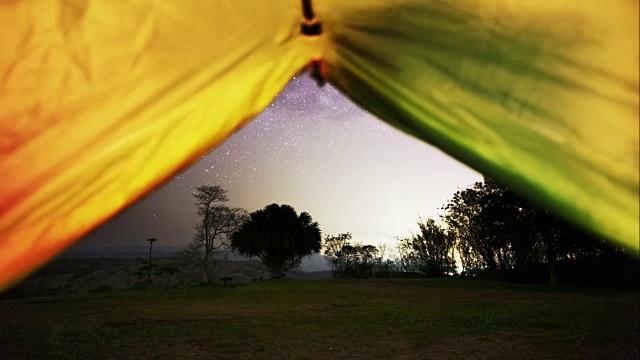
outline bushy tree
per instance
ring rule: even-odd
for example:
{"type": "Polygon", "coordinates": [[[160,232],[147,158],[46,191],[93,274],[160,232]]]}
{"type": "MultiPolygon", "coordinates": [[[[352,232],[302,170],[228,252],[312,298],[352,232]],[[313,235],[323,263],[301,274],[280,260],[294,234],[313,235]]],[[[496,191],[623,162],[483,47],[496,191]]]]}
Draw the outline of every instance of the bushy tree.
{"type": "Polygon", "coordinates": [[[457,192],[444,208],[445,212],[443,217],[449,233],[455,239],[455,246],[460,258],[465,273],[491,272],[526,268],[546,263],[549,269],[549,280],[551,284],[556,284],[556,262],[564,260],[577,258],[596,254],[599,250],[599,241],[578,231],[545,209],[540,208],[521,198],[507,188],[498,184],[486,177],[483,182],[478,182],[466,189],[457,192]]]}
{"type": "Polygon", "coordinates": [[[351,243],[352,237],[350,233],[343,233],[336,236],[330,235],[326,236],[324,240],[324,255],[331,269],[334,278],[359,277],[374,277],[376,273],[388,268],[387,264],[383,260],[380,252],[377,247],[370,245],[364,245],[360,243],[351,243]]]}
{"type": "Polygon", "coordinates": [[[398,246],[403,257],[403,262],[408,271],[417,272],[424,276],[433,277],[439,277],[444,276],[455,269],[454,251],[454,244],[453,237],[449,236],[443,228],[436,223],[433,219],[430,218],[425,221],[419,221],[419,233],[399,240],[398,246]]]}
{"type": "Polygon", "coordinates": [[[464,272],[473,274],[483,269],[488,269],[493,270],[497,269],[497,265],[494,260],[493,251],[493,246],[488,239],[482,236],[488,232],[483,231],[483,223],[480,218],[482,197],[487,193],[492,191],[491,184],[487,185],[483,182],[476,182],[470,187],[461,191],[457,191],[449,201],[444,208],[445,212],[443,219],[446,223],[449,234],[456,239],[456,246],[462,265],[464,272]]]}
{"type": "Polygon", "coordinates": [[[251,213],[248,220],[236,231],[231,234],[231,248],[243,255],[258,257],[271,272],[274,278],[282,277],[287,270],[298,268],[303,258],[319,252],[321,248],[321,233],[318,223],[314,221],[309,213],[303,212],[298,215],[294,208],[288,205],[271,204],[260,210],[251,213]]]}

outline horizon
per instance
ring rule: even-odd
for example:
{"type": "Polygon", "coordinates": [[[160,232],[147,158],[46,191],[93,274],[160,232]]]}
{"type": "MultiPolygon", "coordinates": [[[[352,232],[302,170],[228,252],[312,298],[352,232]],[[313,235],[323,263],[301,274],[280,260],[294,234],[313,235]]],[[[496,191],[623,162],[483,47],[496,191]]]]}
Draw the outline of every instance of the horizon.
{"type": "MultiPolygon", "coordinates": [[[[149,246],[138,245],[128,246],[84,246],[81,244],[76,244],[65,251],[57,258],[76,259],[91,259],[95,258],[126,259],[146,259],[149,252],[149,246]]],[[[298,270],[305,272],[322,272],[331,270],[322,253],[316,253],[304,258],[298,270]]],[[[217,261],[228,257],[227,261],[238,262],[257,260],[257,258],[240,255],[229,248],[224,250],[217,250],[214,254],[213,258],[217,261]],[[222,256],[226,252],[227,254],[222,256]]],[[[161,253],[157,257],[166,257],[167,253],[175,256],[184,247],[176,246],[153,246],[152,259],[154,254],[161,253]]]]}

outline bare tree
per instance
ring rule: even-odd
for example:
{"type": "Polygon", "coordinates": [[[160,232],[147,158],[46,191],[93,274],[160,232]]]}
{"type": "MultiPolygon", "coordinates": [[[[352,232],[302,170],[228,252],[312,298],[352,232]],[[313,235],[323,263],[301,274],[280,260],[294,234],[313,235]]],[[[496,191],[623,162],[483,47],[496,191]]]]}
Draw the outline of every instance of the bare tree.
{"type": "Polygon", "coordinates": [[[374,260],[375,260],[374,270],[373,272],[375,276],[380,276],[384,273],[389,273],[389,267],[384,258],[387,254],[388,250],[388,247],[386,243],[381,243],[377,248],[377,255],[374,260]]]}
{"type": "Polygon", "coordinates": [[[196,247],[203,248],[202,259],[202,284],[210,284],[212,253],[217,249],[227,246],[227,239],[228,235],[237,230],[240,226],[248,217],[246,210],[239,208],[230,208],[223,203],[229,201],[225,190],[219,186],[214,186],[204,185],[197,188],[193,195],[196,199],[197,213],[201,220],[194,227],[196,232],[191,247],[196,247]]]}
{"type": "Polygon", "coordinates": [[[342,251],[343,247],[350,244],[352,237],[351,233],[341,233],[336,236],[330,235],[325,236],[323,247],[324,249],[324,256],[328,264],[331,268],[333,276],[337,278],[343,276],[344,266],[344,259],[342,251]]]}

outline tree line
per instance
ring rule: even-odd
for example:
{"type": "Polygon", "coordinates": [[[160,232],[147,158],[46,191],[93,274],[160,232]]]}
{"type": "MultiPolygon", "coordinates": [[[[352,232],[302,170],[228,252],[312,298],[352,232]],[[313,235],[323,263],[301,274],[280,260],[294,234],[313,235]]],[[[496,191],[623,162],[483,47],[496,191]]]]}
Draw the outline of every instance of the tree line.
{"type": "Polygon", "coordinates": [[[445,212],[442,218],[449,236],[453,238],[452,247],[459,257],[464,274],[473,275],[497,273],[533,273],[535,269],[546,268],[550,284],[555,285],[558,279],[558,265],[577,264],[584,260],[605,256],[624,258],[624,249],[616,248],[600,237],[586,233],[561,219],[552,213],[525,200],[506,187],[499,185],[486,176],[482,182],[477,182],[466,189],[456,192],[443,209],[445,212]]]}
{"type": "Polygon", "coordinates": [[[179,255],[184,262],[192,264],[199,263],[202,271],[202,283],[211,283],[212,254],[216,249],[226,248],[246,256],[259,258],[275,279],[284,276],[285,272],[298,267],[304,257],[319,253],[321,250],[335,278],[353,278],[402,276],[439,277],[456,275],[493,277],[527,281],[543,281],[555,285],[558,281],[558,270],[584,275],[584,271],[591,271],[590,276],[598,276],[590,268],[613,268],[624,263],[617,275],[629,272],[638,279],[637,262],[624,254],[624,250],[613,247],[602,239],[582,232],[551,213],[523,199],[507,188],[486,177],[481,181],[456,192],[444,206],[439,219],[428,218],[418,220],[418,231],[410,236],[396,238],[396,256],[389,256],[390,249],[385,245],[376,246],[353,241],[351,233],[321,236],[320,227],[307,212],[298,213],[289,205],[272,204],[249,214],[245,209],[227,207],[227,192],[221,186],[200,186],[193,194],[199,220],[194,226],[195,233],[192,241],[179,255]]]}
{"type": "Polygon", "coordinates": [[[579,279],[584,285],[600,281],[615,281],[633,283],[638,279],[638,262],[625,254],[624,249],[614,247],[603,239],[586,233],[567,223],[552,213],[525,200],[507,188],[486,177],[481,182],[477,182],[465,189],[457,191],[442,208],[443,213],[438,220],[430,218],[418,220],[418,233],[396,239],[397,255],[391,259],[384,260],[374,246],[351,243],[350,233],[325,236],[324,253],[335,277],[390,276],[406,276],[439,277],[455,275],[473,277],[477,276],[529,282],[544,282],[557,285],[560,268],[565,283],[576,283],[579,279]]]}

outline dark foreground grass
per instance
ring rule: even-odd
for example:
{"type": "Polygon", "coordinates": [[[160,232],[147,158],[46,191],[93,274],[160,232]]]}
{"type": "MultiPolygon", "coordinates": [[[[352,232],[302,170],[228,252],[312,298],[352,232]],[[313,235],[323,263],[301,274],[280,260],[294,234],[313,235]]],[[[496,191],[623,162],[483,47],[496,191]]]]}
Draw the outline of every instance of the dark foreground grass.
{"type": "Polygon", "coordinates": [[[205,288],[118,292],[61,298],[45,298],[0,303],[0,359],[373,359],[421,359],[638,359],[640,294],[636,291],[610,291],[600,292],[513,285],[457,279],[425,280],[390,279],[349,281],[275,281],[249,284],[232,288],[205,288]]]}

